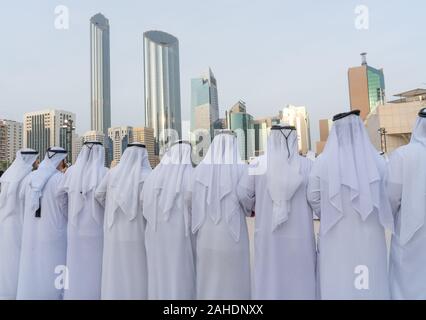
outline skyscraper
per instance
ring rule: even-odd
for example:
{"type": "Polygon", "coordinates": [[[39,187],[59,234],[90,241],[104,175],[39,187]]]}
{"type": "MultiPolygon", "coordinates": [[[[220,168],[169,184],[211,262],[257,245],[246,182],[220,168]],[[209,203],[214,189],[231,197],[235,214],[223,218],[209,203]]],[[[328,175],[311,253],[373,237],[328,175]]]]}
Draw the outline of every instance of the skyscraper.
{"type": "Polygon", "coordinates": [[[119,163],[120,160],[123,153],[127,147],[127,145],[133,141],[133,127],[127,126],[119,127],[110,128],[108,135],[112,142],[112,155],[113,155],[112,159],[115,164],[119,163]]]}
{"type": "Polygon", "coordinates": [[[368,65],[366,59],[366,53],[362,53],[362,65],[358,67],[349,68],[348,72],[349,92],[351,110],[359,109],[361,112],[361,117],[364,121],[368,114],[372,111],[379,105],[385,103],[385,85],[383,69],[376,69],[368,65]]]}
{"type": "Polygon", "coordinates": [[[280,111],[280,115],[281,123],[290,125],[296,127],[297,131],[298,143],[298,147],[299,151],[305,156],[310,149],[311,151],[310,124],[308,114],[305,106],[301,106],[288,105],[280,111]]]}
{"type": "Polygon", "coordinates": [[[226,113],[228,129],[230,129],[236,132],[238,141],[241,158],[245,160],[249,160],[254,154],[254,145],[255,141],[253,119],[251,115],[247,113],[246,106],[245,102],[240,100],[226,113]]]}
{"type": "Polygon", "coordinates": [[[110,86],[110,46],[109,23],[108,19],[99,12],[90,19],[90,27],[91,31],[90,36],[91,60],[91,130],[103,132],[107,137],[108,130],[111,126],[111,109],[110,86]]]}
{"type": "Polygon", "coordinates": [[[10,120],[0,120],[0,161],[7,163],[8,166],[14,161],[17,151],[22,148],[22,129],[23,127],[22,123],[10,120]]]}
{"type": "Polygon", "coordinates": [[[83,137],[82,137],[75,133],[73,133],[72,144],[72,162],[74,165],[76,161],[81,150],[83,146],[83,137]]]}
{"type": "Polygon", "coordinates": [[[148,153],[149,161],[152,168],[155,168],[159,163],[159,157],[154,153],[155,148],[154,137],[154,133],[152,128],[142,127],[136,127],[138,128],[133,128],[133,141],[131,142],[139,142],[144,144],[148,153]]]}
{"type": "Polygon", "coordinates": [[[160,31],[149,31],[144,33],[144,82],[145,104],[145,119],[146,127],[153,128],[154,132],[155,146],[155,153],[158,155],[162,147],[168,143],[165,130],[170,129],[175,129],[177,133],[181,138],[181,113],[180,90],[179,51],[179,43],[177,38],[167,33],[160,31]]]}
{"type": "Polygon", "coordinates": [[[67,120],[72,120],[75,126],[75,114],[67,111],[59,110],[49,109],[47,110],[37,111],[24,114],[23,137],[23,143],[24,147],[33,149],[39,152],[42,158],[48,147],[56,146],[68,149],[70,143],[66,128],[63,128],[67,120]]]}
{"type": "Polygon", "coordinates": [[[82,137],[82,142],[99,142],[103,144],[105,143],[105,136],[103,132],[97,131],[87,131],[82,137]]]}
{"type": "Polygon", "coordinates": [[[215,124],[219,117],[218,94],[216,80],[210,68],[209,68],[207,72],[200,77],[191,80],[191,131],[198,129],[203,129],[208,130],[213,140],[215,124]]]}

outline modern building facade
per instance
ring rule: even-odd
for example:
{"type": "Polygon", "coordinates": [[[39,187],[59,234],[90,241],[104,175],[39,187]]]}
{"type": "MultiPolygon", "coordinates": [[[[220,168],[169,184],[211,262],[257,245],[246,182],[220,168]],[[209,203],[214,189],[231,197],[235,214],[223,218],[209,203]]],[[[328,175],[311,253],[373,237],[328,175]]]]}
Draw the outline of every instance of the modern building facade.
{"type": "Polygon", "coordinates": [[[82,141],[83,143],[88,142],[99,142],[103,144],[105,143],[105,136],[103,132],[91,130],[91,131],[86,132],[82,137],[82,141]]]}
{"type": "Polygon", "coordinates": [[[215,123],[219,118],[218,93],[216,80],[210,68],[209,68],[207,72],[198,78],[191,79],[191,131],[198,129],[208,130],[210,134],[212,140],[214,136],[215,123]]]}
{"type": "Polygon", "coordinates": [[[4,162],[8,167],[15,159],[17,151],[22,148],[23,144],[23,136],[22,138],[23,130],[23,125],[22,123],[10,120],[0,120],[0,162],[4,162]]]}
{"type": "Polygon", "coordinates": [[[131,142],[138,142],[143,143],[146,147],[148,153],[149,161],[151,165],[152,168],[155,168],[159,163],[159,156],[155,154],[155,148],[154,131],[152,128],[142,127],[135,127],[137,128],[133,128],[133,141],[131,142]]]}
{"type": "Polygon", "coordinates": [[[83,137],[79,136],[79,135],[75,133],[73,134],[72,143],[72,161],[73,165],[75,163],[82,148],[83,144],[83,137]]]}
{"type": "Polygon", "coordinates": [[[308,113],[305,106],[300,106],[288,105],[279,112],[281,123],[289,125],[296,127],[298,140],[298,149],[301,154],[306,155],[311,148],[311,144],[310,125],[308,113]]]}
{"type": "Polygon", "coordinates": [[[391,102],[380,105],[372,112],[368,116],[365,122],[369,136],[373,144],[379,152],[388,153],[405,144],[409,143],[412,131],[420,109],[426,107],[426,89],[415,89],[395,95],[399,98],[391,102]]]}
{"type": "Polygon", "coordinates": [[[348,72],[349,94],[351,110],[359,109],[361,112],[361,117],[364,121],[369,113],[373,111],[378,106],[385,103],[385,83],[383,69],[376,69],[368,65],[366,59],[366,52],[362,54],[362,65],[358,67],[349,68],[348,72]]]}
{"type": "Polygon", "coordinates": [[[247,113],[246,104],[240,100],[226,113],[228,129],[233,130],[237,134],[237,138],[241,157],[244,160],[248,160],[254,156],[255,141],[253,117],[247,113]]]}
{"type": "Polygon", "coordinates": [[[91,130],[103,132],[106,136],[108,134],[108,130],[111,126],[111,104],[110,81],[110,41],[109,22],[107,18],[99,12],[90,19],[90,35],[91,65],[91,130]]]}
{"type": "Polygon", "coordinates": [[[145,104],[145,127],[153,128],[154,132],[155,146],[155,154],[158,155],[161,149],[168,143],[167,138],[168,134],[164,131],[173,128],[181,138],[181,112],[180,89],[179,48],[179,43],[177,38],[167,33],[160,31],[149,31],[144,33],[144,82],[145,104]]]}
{"type": "Polygon", "coordinates": [[[127,145],[133,141],[133,127],[127,126],[121,127],[113,127],[108,130],[108,136],[112,142],[112,161],[116,164],[118,164],[120,160],[123,153],[127,147],[127,145]]]}
{"type": "Polygon", "coordinates": [[[72,141],[69,141],[70,137],[65,126],[66,122],[71,120],[75,126],[75,114],[64,110],[47,109],[47,110],[26,113],[24,114],[23,135],[23,146],[26,148],[31,148],[38,151],[42,159],[48,147],[56,146],[68,149],[72,141]]]}

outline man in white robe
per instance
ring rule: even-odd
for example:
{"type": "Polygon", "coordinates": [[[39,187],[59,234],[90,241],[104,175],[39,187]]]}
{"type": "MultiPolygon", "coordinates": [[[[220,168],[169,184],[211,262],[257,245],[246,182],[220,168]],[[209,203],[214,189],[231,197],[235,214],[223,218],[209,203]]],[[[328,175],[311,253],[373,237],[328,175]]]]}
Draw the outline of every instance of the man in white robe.
{"type": "Polygon", "coordinates": [[[140,196],[144,182],[152,170],[148,158],[147,150],[143,144],[134,143],[129,145],[122,156],[119,164],[108,172],[96,190],[96,198],[105,209],[104,226],[104,243],[102,273],[101,299],[111,300],[118,299],[147,299],[147,267],[145,245],[145,220],[143,216],[140,196]]]}
{"type": "Polygon", "coordinates": [[[385,236],[385,228],[393,230],[393,219],[385,187],[386,163],[370,142],[365,127],[359,116],[359,111],[354,111],[336,115],[333,119],[334,123],[324,150],[314,163],[311,173],[308,188],[308,200],[321,222],[318,243],[318,255],[321,299],[386,299],[390,298],[387,267],[387,250],[385,236]]]}
{"type": "Polygon", "coordinates": [[[103,244],[103,223],[104,209],[95,199],[95,191],[108,170],[104,167],[105,159],[105,150],[100,142],[85,142],[75,164],[68,169],[58,192],[59,200],[68,202],[67,258],[68,280],[68,286],[64,293],[64,299],[91,300],[100,300],[101,290],[102,258],[103,244]],[[60,199],[65,196],[66,200],[60,199]]]}
{"type": "Polygon", "coordinates": [[[316,258],[316,251],[313,224],[313,215],[306,196],[308,177],[313,161],[299,155],[298,150],[296,127],[278,125],[272,127],[267,143],[267,149],[265,154],[252,162],[248,173],[239,183],[238,192],[239,198],[249,212],[255,211],[255,251],[253,299],[283,300],[292,299],[316,299],[316,282],[315,278],[316,258]]]}
{"type": "Polygon", "coordinates": [[[410,143],[395,150],[391,155],[389,165],[389,175],[387,180],[388,190],[395,219],[395,231],[391,242],[390,265],[390,273],[391,293],[393,299],[426,299],[426,227],[425,223],[426,207],[426,107],[420,111],[413,131],[410,143]]]}
{"type": "Polygon", "coordinates": [[[24,208],[22,200],[19,197],[20,186],[25,184],[25,181],[35,166],[38,156],[38,152],[31,149],[22,149],[16,153],[16,158],[0,179],[0,299],[16,299],[18,279],[19,264],[21,245],[24,208]]]}
{"type": "Polygon", "coordinates": [[[195,271],[193,245],[191,227],[191,213],[190,194],[193,169],[191,158],[191,145],[184,141],[178,141],[171,145],[170,149],[165,153],[160,163],[153,171],[144,184],[143,192],[143,214],[147,221],[145,233],[148,267],[148,299],[173,300],[187,300],[195,298],[195,271]]]}
{"type": "Polygon", "coordinates": [[[192,195],[192,229],[196,236],[196,299],[251,299],[249,241],[245,212],[237,197],[237,186],[239,181],[246,172],[246,166],[240,157],[237,139],[233,132],[223,131],[214,138],[205,157],[194,171],[194,179],[192,195]]]}
{"type": "Polygon", "coordinates": [[[24,199],[24,220],[20,264],[17,295],[17,299],[30,300],[54,300],[63,298],[63,290],[66,285],[66,242],[67,212],[66,203],[62,203],[56,198],[57,191],[63,177],[62,171],[65,166],[66,151],[61,148],[53,147],[48,149],[45,158],[41,163],[38,169],[30,174],[27,185],[21,187],[21,194],[24,199]]]}

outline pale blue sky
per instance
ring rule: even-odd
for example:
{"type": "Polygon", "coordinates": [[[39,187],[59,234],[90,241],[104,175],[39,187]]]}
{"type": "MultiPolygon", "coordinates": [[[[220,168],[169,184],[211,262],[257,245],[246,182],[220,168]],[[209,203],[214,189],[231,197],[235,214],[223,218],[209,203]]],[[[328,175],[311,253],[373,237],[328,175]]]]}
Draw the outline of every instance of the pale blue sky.
{"type": "Polygon", "coordinates": [[[275,115],[286,104],[306,105],[310,111],[313,142],[318,138],[318,120],[348,109],[347,68],[360,64],[359,52],[367,51],[369,65],[384,68],[388,100],[394,93],[426,85],[425,4],[425,0],[366,0],[362,1],[346,0],[321,1],[313,0],[217,0],[211,1],[189,0],[160,0],[154,1],[110,0],[0,1],[0,116],[21,121],[23,113],[49,107],[65,109],[77,113],[77,132],[82,133],[89,129],[90,118],[89,18],[100,11],[111,21],[111,65],[112,125],[144,125],[142,45],[142,32],[153,29],[162,30],[177,36],[180,42],[181,89],[182,119],[189,120],[190,98],[190,79],[199,75],[210,66],[218,80],[220,115],[240,98],[247,102],[248,111],[256,117],[275,115]],[[57,5],[66,5],[70,12],[70,30],[54,29],[54,10],[57,5]],[[355,25],[355,7],[362,4],[369,6],[370,25],[368,30],[356,30],[355,25]]]}

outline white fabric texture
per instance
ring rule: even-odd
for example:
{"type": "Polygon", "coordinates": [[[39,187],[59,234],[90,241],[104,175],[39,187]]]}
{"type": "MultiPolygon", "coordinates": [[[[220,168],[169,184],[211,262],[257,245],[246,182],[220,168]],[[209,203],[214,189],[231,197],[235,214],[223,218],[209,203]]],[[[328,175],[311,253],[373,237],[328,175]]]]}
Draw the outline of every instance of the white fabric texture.
{"type": "Polygon", "coordinates": [[[297,133],[293,130],[277,130],[273,129],[268,137],[266,154],[252,161],[250,166],[254,169],[250,172],[256,172],[255,168],[263,168],[267,170],[244,176],[241,180],[238,187],[238,196],[249,214],[255,210],[255,243],[253,299],[283,300],[294,299],[316,299],[316,257],[312,210],[309,206],[306,196],[308,178],[312,162],[298,154],[297,133]],[[289,155],[286,144],[286,137],[289,143],[289,155]]]}
{"type": "Polygon", "coordinates": [[[388,299],[390,295],[389,290],[387,267],[387,250],[385,236],[385,228],[393,231],[393,219],[384,181],[386,171],[385,162],[374,148],[369,140],[366,130],[360,118],[355,115],[350,115],[334,122],[330,135],[323,153],[314,162],[308,187],[308,199],[314,211],[321,220],[318,248],[320,294],[322,299],[388,299]]]}
{"type": "Polygon", "coordinates": [[[426,264],[426,229],[425,225],[426,203],[426,119],[419,117],[416,122],[412,135],[410,143],[397,149],[390,157],[388,182],[387,183],[393,211],[396,222],[395,233],[392,238],[390,261],[390,274],[392,295],[392,299],[426,299],[426,277],[424,271],[426,264]]]}
{"type": "Polygon", "coordinates": [[[56,194],[63,175],[57,168],[61,161],[66,158],[66,153],[58,153],[54,151],[64,151],[64,149],[55,147],[48,151],[45,158],[37,170],[30,173],[28,184],[22,187],[21,192],[24,199],[25,209],[18,284],[17,299],[46,300],[63,299],[63,282],[57,281],[66,266],[66,239],[67,211],[66,204],[58,201],[56,194]],[[40,208],[40,216],[36,218],[36,212],[40,208]]]}
{"type": "Polygon", "coordinates": [[[108,170],[104,167],[105,159],[105,149],[100,145],[87,143],[83,147],[74,165],[67,170],[58,192],[58,198],[65,197],[68,203],[67,257],[68,279],[68,288],[64,294],[64,299],[93,300],[100,299],[101,289],[102,257],[103,243],[103,219],[104,211],[102,206],[95,199],[93,194],[108,170]]]}
{"type": "Polygon", "coordinates": [[[187,143],[178,143],[173,145],[164,155],[160,163],[153,171],[144,184],[143,191],[143,214],[147,221],[147,226],[145,233],[148,267],[148,295],[149,299],[171,299],[186,300],[195,298],[195,271],[192,235],[190,228],[190,193],[193,169],[191,159],[191,146],[187,143]]]}
{"type": "Polygon", "coordinates": [[[195,170],[192,197],[192,229],[196,236],[196,268],[197,272],[196,289],[197,299],[250,299],[250,282],[249,247],[247,226],[243,209],[238,200],[236,189],[239,181],[246,172],[246,166],[240,158],[237,140],[235,136],[227,133],[221,133],[215,137],[205,157],[195,170]]]}
{"type": "Polygon", "coordinates": [[[32,170],[34,162],[38,159],[38,154],[23,154],[20,152],[36,152],[31,149],[23,149],[17,152],[15,160],[0,179],[0,299],[16,299],[16,295],[18,279],[19,263],[22,236],[23,216],[24,209],[19,194],[20,186],[25,183],[25,179],[32,170]]]}
{"type": "Polygon", "coordinates": [[[272,218],[272,230],[276,230],[278,226],[288,220],[288,216],[291,209],[291,200],[297,190],[303,181],[303,177],[300,171],[300,157],[298,153],[297,135],[295,130],[271,130],[267,143],[267,151],[266,155],[267,163],[267,189],[273,203],[272,218]],[[286,172],[286,179],[276,173],[286,172]]]}
{"type": "Polygon", "coordinates": [[[360,215],[364,222],[374,210],[378,211],[380,221],[384,227],[393,230],[393,219],[389,207],[389,202],[383,199],[383,194],[384,190],[381,178],[381,171],[385,170],[385,164],[383,159],[371,143],[366,130],[359,116],[354,115],[350,115],[334,122],[324,150],[321,156],[327,168],[321,172],[321,180],[327,181],[328,185],[329,202],[336,209],[321,218],[322,233],[325,233],[335,225],[343,215],[343,203],[341,197],[341,192],[342,186],[347,186],[350,190],[351,207],[360,215]]]}
{"type": "Polygon", "coordinates": [[[105,209],[104,232],[104,243],[102,271],[101,299],[147,299],[147,267],[144,236],[145,230],[145,221],[143,217],[140,195],[144,182],[152,170],[148,160],[148,154],[145,148],[137,146],[130,146],[125,150],[119,164],[108,172],[96,190],[96,198],[105,209]]]}

